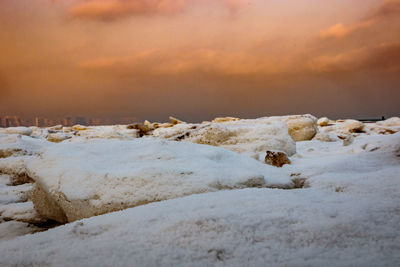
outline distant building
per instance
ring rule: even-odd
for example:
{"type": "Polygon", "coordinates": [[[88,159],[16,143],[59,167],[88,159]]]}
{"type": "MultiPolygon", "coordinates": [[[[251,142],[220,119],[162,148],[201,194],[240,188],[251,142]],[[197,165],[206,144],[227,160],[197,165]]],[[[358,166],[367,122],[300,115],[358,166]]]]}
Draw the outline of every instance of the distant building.
{"type": "Polygon", "coordinates": [[[61,124],[64,126],[71,126],[75,123],[73,123],[71,118],[69,117],[65,117],[67,118],[62,118],[61,120],[61,124]]]}
{"type": "Polygon", "coordinates": [[[86,119],[83,117],[78,116],[78,117],[75,118],[75,124],[86,125],[86,119]]]}
{"type": "Polygon", "coordinates": [[[18,116],[4,115],[6,116],[0,116],[0,127],[11,127],[26,126],[49,127],[57,125],[70,126],[77,124],[92,126],[106,125],[121,124],[129,124],[137,122],[139,120],[135,117],[123,117],[117,120],[113,119],[113,120],[105,118],[86,118],[82,116],[78,116],[74,118],[68,117],[53,119],[37,116],[38,117],[26,118],[22,119],[18,116]]]}
{"type": "Polygon", "coordinates": [[[88,119],[87,123],[89,124],[87,125],[93,126],[97,126],[102,124],[102,123],[101,119],[97,118],[90,118],[92,119],[88,119]]]}
{"type": "Polygon", "coordinates": [[[138,118],[134,117],[122,117],[118,122],[118,123],[123,124],[130,124],[138,122],[138,118]]]}
{"type": "Polygon", "coordinates": [[[40,117],[35,117],[35,126],[39,127],[43,127],[45,126],[45,122],[44,118],[40,117]]]}
{"type": "Polygon", "coordinates": [[[14,127],[21,126],[22,124],[22,120],[17,116],[2,116],[4,117],[0,117],[0,126],[3,127],[14,127]]]}

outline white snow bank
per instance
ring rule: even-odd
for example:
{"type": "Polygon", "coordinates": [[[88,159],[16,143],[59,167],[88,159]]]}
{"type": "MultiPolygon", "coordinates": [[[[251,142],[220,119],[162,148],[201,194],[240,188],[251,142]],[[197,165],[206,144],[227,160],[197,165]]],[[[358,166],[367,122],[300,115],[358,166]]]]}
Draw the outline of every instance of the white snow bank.
{"type": "Polygon", "coordinates": [[[43,139],[39,139],[26,136],[16,135],[0,135],[0,174],[5,174],[10,175],[11,179],[10,183],[16,185],[31,182],[31,179],[27,176],[26,167],[26,161],[40,154],[40,151],[46,147],[50,146],[53,144],[43,139]]]}
{"type": "Polygon", "coordinates": [[[7,186],[7,184],[9,184],[11,179],[9,178],[7,183],[1,184],[0,185],[0,204],[5,204],[19,202],[24,202],[31,198],[31,194],[32,188],[32,184],[24,184],[16,186],[7,186]]]}
{"type": "Polygon", "coordinates": [[[26,136],[12,134],[0,135],[0,158],[5,158],[11,156],[15,156],[32,155],[38,153],[44,147],[50,146],[51,144],[42,139],[34,138],[26,136]]]}
{"type": "Polygon", "coordinates": [[[296,153],[296,145],[288,133],[288,129],[283,121],[267,118],[259,118],[261,119],[228,121],[199,124],[189,124],[183,123],[167,128],[158,128],[153,131],[153,136],[164,138],[171,140],[182,140],[195,143],[217,146],[222,147],[241,154],[263,161],[267,150],[280,151],[284,152],[290,156],[296,153]]]}
{"type": "Polygon", "coordinates": [[[44,232],[0,243],[0,257],[4,265],[101,266],[151,266],[262,266],[268,265],[277,266],[397,266],[400,262],[399,249],[400,233],[396,230],[400,222],[400,213],[394,213],[399,204],[382,199],[379,201],[366,195],[357,197],[336,193],[329,193],[313,189],[297,190],[245,189],[196,195],[147,205],[87,219],[44,232]]]}
{"type": "Polygon", "coordinates": [[[83,127],[79,128],[79,126],[71,129],[81,129],[72,133],[74,134],[70,137],[72,137],[80,142],[85,140],[90,142],[90,139],[110,139],[129,140],[133,139],[137,137],[137,130],[131,129],[127,129],[126,125],[115,125],[111,126],[93,126],[83,127]]]}
{"type": "MultiPolygon", "coordinates": [[[[311,188],[295,190],[259,189],[229,190],[194,195],[158,202],[86,219],[41,233],[20,237],[0,243],[1,265],[116,266],[236,266],[400,266],[400,260],[400,214],[399,210],[400,196],[400,133],[389,135],[397,126],[381,126],[375,123],[364,123],[363,133],[346,133],[342,122],[331,122],[320,130],[329,137],[345,134],[354,136],[352,143],[310,141],[297,143],[297,154],[291,157],[292,164],[279,169],[267,166],[246,157],[218,148],[181,142],[175,143],[147,138],[132,141],[104,140],[77,139],[50,146],[41,152],[43,159],[25,156],[0,159],[0,164],[23,159],[28,162],[30,172],[41,174],[41,182],[51,190],[45,194],[61,212],[72,207],[55,201],[68,195],[89,201],[70,201],[76,208],[99,207],[112,198],[112,204],[118,206],[118,200],[140,197],[152,199],[205,188],[204,192],[226,188],[243,187],[242,181],[250,181],[255,186],[261,179],[245,180],[253,175],[263,175],[266,182],[273,186],[278,182],[290,183],[288,176],[306,179],[311,188]],[[382,129],[386,129],[383,135],[377,135],[382,129]],[[332,131],[324,132],[330,126],[332,131]]],[[[8,222],[0,224],[0,238],[31,232],[23,223],[8,222]]],[[[0,182],[6,184],[10,178],[6,175],[0,175],[0,182]]],[[[18,206],[7,210],[12,215],[23,208],[18,206]]]]}
{"type": "Polygon", "coordinates": [[[43,221],[43,220],[37,213],[34,208],[33,204],[30,200],[29,202],[13,203],[5,205],[0,205],[0,219],[7,221],[13,220],[18,221],[32,223],[38,223],[43,221]]]}
{"type": "Polygon", "coordinates": [[[319,128],[319,131],[324,134],[331,134],[343,137],[351,134],[352,136],[372,135],[393,134],[400,131],[400,118],[394,117],[384,121],[379,121],[375,123],[363,123],[359,121],[355,120],[348,120],[330,121],[328,126],[322,127],[319,128]]]}
{"type": "Polygon", "coordinates": [[[292,159],[292,164],[285,169],[293,173],[298,173],[300,177],[308,178],[308,182],[311,187],[318,187],[333,191],[346,191],[359,194],[361,190],[366,194],[372,195],[376,192],[381,192],[386,189],[385,194],[400,196],[399,192],[400,154],[400,133],[390,135],[380,135],[368,136],[366,135],[355,138],[353,143],[347,146],[343,146],[341,142],[330,142],[330,143],[315,141],[299,144],[297,156],[292,159]],[[385,181],[390,184],[384,189],[380,188],[385,181]],[[375,190],[378,186],[379,191],[375,190]]]}
{"type": "Polygon", "coordinates": [[[11,176],[10,176],[6,174],[0,174],[0,187],[6,186],[6,185],[10,184],[11,180],[11,176]]]}
{"type": "Polygon", "coordinates": [[[388,127],[400,127],[400,118],[398,117],[393,117],[383,121],[377,122],[377,125],[380,125],[388,127]]]}
{"type": "Polygon", "coordinates": [[[10,127],[8,128],[0,128],[0,134],[11,134],[24,135],[28,136],[32,134],[33,130],[27,127],[10,127]]]}
{"type": "Polygon", "coordinates": [[[149,138],[143,138],[130,141],[108,140],[98,140],[91,143],[75,143],[63,142],[47,148],[39,158],[32,159],[27,165],[29,176],[33,178],[38,186],[33,195],[34,206],[41,214],[58,221],[71,221],[100,214],[157,201],[184,196],[192,194],[227,189],[262,186],[271,187],[293,187],[291,179],[275,168],[264,164],[245,156],[220,148],[181,142],[174,142],[149,138]]]}

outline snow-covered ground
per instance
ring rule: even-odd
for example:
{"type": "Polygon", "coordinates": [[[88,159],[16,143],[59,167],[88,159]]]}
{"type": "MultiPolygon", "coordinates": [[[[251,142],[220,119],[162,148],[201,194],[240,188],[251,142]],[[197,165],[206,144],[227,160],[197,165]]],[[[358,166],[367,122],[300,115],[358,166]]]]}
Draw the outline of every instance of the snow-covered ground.
{"type": "Polygon", "coordinates": [[[28,128],[0,129],[0,266],[10,266],[208,266],[400,266],[400,118],[394,118],[381,122],[364,124],[353,120],[333,121],[326,119],[317,120],[310,115],[239,120],[232,118],[224,118],[200,124],[177,123],[158,125],[148,123],[130,126],[28,128]],[[261,149],[286,152],[291,162],[281,168],[264,164],[261,149]],[[57,220],[61,225],[57,227],[49,219],[57,220]],[[307,139],[294,143],[292,139],[307,139]]]}

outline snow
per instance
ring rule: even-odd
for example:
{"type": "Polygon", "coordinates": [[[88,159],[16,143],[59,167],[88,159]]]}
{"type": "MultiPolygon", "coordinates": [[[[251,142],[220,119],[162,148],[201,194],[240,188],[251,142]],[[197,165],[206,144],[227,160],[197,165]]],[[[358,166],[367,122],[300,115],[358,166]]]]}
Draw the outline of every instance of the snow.
{"type": "Polygon", "coordinates": [[[327,117],[322,117],[318,119],[317,124],[318,126],[323,127],[328,125],[330,121],[327,117]]]}
{"type": "Polygon", "coordinates": [[[65,128],[34,130],[31,136],[0,135],[0,149],[21,149],[9,157],[0,158],[0,220],[0,265],[105,266],[251,266],[400,266],[400,119],[393,118],[377,123],[364,123],[362,129],[348,128],[349,124],[359,124],[350,120],[330,121],[328,125],[319,128],[313,140],[296,142],[296,153],[289,156],[291,164],[276,168],[254,160],[256,148],[268,140],[268,134],[276,141],[283,131],[285,117],[271,117],[252,120],[224,119],[212,124],[216,129],[236,133],[234,149],[226,143],[218,142],[219,147],[191,143],[196,138],[204,138],[210,123],[198,124],[180,123],[168,128],[157,129],[144,138],[135,138],[136,130],[130,130],[123,126],[87,127],[78,131],[65,128]],[[59,200],[65,197],[74,206],[80,199],[84,205],[75,207],[85,210],[89,207],[95,210],[90,216],[114,210],[107,204],[122,210],[80,220],[35,234],[40,229],[27,223],[39,220],[29,195],[33,184],[10,186],[14,174],[5,172],[10,169],[29,174],[48,196],[52,198],[63,212],[73,212],[59,200]],[[57,144],[45,140],[52,131],[71,137],[57,144]],[[292,179],[304,181],[305,188],[293,189],[292,179]],[[191,133],[180,142],[167,141],[187,132],[191,133]],[[246,188],[255,185],[261,188],[246,188]],[[248,150],[240,151],[241,146],[248,150]]]}
{"type": "Polygon", "coordinates": [[[277,120],[283,120],[286,124],[288,128],[288,132],[295,142],[301,141],[305,141],[310,140],[316,135],[318,131],[317,124],[317,118],[309,114],[304,115],[295,115],[280,117],[271,117],[277,120]]]}
{"type": "Polygon", "coordinates": [[[271,118],[263,118],[248,120],[223,120],[219,117],[218,122],[199,124],[189,124],[183,123],[167,128],[158,128],[153,131],[153,136],[161,138],[165,138],[171,140],[181,140],[194,143],[211,145],[225,148],[238,153],[263,161],[267,150],[281,151],[290,156],[296,153],[296,146],[289,134],[285,123],[273,117],[271,118]]]}
{"type": "Polygon", "coordinates": [[[22,135],[26,135],[28,136],[32,134],[33,130],[27,127],[10,127],[8,128],[0,128],[0,134],[13,134],[22,135]]]}
{"type": "Polygon", "coordinates": [[[346,130],[351,133],[351,132],[362,131],[364,127],[364,124],[362,122],[355,120],[346,120],[343,125],[346,130]]]}
{"type": "MultiPolygon", "coordinates": [[[[14,238],[18,236],[21,236],[29,234],[34,233],[40,230],[39,228],[34,226],[27,223],[15,221],[9,221],[1,223],[0,224],[0,241],[6,241],[14,238]]],[[[2,266],[6,263],[2,261],[2,266]]],[[[14,265],[9,263],[8,265],[14,265]]]]}
{"type": "Polygon", "coordinates": [[[5,182],[4,184],[0,184],[0,204],[6,204],[16,202],[23,202],[29,199],[30,197],[30,192],[32,189],[32,184],[24,184],[16,186],[8,186],[6,185],[10,183],[10,178],[8,178],[8,181],[3,181],[5,182]]]}
{"type": "Polygon", "coordinates": [[[79,140],[81,142],[82,140],[99,139],[99,138],[104,139],[110,139],[129,140],[133,139],[137,137],[137,131],[133,130],[127,129],[127,127],[123,125],[116,125],[112,126],[81,127],[75,126],[71,129],[77,130],[72,137],[79,140]]]}
{"type": "Polygon", "coordinates": [[[86,266],[128,266],[133,263],[139,266],[209,266],[213,265],[236,266],[263,266],[267,263],[271,265],[304,266],[320,266],[324,264],[340,266],[396,266],[399,262],[399,234],[392,231],[397,229],[400,218],[399,213],[391,215],[399,205],[387,200],[378,202],[368,196],[356,197],[342,193],[326,192],[311,188],[301,190],[249,189],[211,193],[191,196],[143,206],[84,220],[31,236],[22,237],[5,243],[0,243],[0,255],[4,264],[31,265],[55,265],[72,266],[77,263],[86,266]]]}
{"type": "Polygon", "coordinates": [[[390,118],[386,120],[377,122],[377,123],[375,124],[384,126],[389,127],[400,127],[400,118],[398,117],[393,117],[391,118],[390,118]]]}
{"type": "Polygon", "coordinates": [[[29,202],[14,203],[6,205],[1,205],[0,208],[0,214],[2,219],[6,221],[15,220],[15,221],[30,222],[42,221],[39,217],[35,210],[32,202],[28,201],[29,202]]]}
{"type": "Polygon", "coordinates": [[[335,134],[341,136],[345,136],[351,134],[358,136],[359,135],[393,134],[400,131],[400,118],[394,117],[387,120],[374,123],[363,123],[356,120],[349,120],[329,121],[328,126],[318,128],[320,132],[326,134],[335,134]]]}
{"type": "Polygon", "coordinates": [[[4,135],[0,134],[0,150],[5,154],[1,158],[5,158],[10,156],[21,155],[30,155],[38,152],[43,146],[47,146],[46,142],[43,140],[21,135],[12,134],[8,135],[4,135]],[[11,152],[7,154],[6,152],[11,152]]]}
{"type": "MultiPolygon", "coordinates": [[[[183,142],[175,142],[150,138],[127,141],[110,140],[87,143],[63,143],[50,147],[43,151],[41,157],[30,161],[27,165],[29,176],[33,178],[43,191],[49,194],[60,206],[69,221],[156,201],[179,197],[192,194],[227,189],[260,186],[289,188],[293,186],[290,177],[281,173],[271,166],[266,165],[251,158],[220,148],[183,142]]],[[[51,219],[61,220],[57,216],[51,219]]],[[[38,202],[44,199],[41,197],[38,202]]]]}

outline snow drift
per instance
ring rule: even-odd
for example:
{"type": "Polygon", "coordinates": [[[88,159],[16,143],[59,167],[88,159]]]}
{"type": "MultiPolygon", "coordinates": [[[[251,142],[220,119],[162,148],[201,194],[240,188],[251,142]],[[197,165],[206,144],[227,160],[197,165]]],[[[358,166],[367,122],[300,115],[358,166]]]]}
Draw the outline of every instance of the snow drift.
{"type": "Polygon", "coordinates": [[[220,148],[181,142],[175,142],[148,138],[129,141],[106,140],[89,143],[61,143],[50,147],[44,150],[40,158],[33,159],[27,165],[28,173],[36,182],[36,187],[33,193],[33,200],[36,210],[45,217],[61,222],[69,222],[92,216],[158,201],[199,193],[228,189],[251,187],[276,187],[289,188],[294,186],[289,177],[283,174],[274,168],[242,155],[220,148]]]}
{"type": "Polygon", "coordinates": [[[286,153],[289,157],[296,153],[296,145],[289,134],[288,129],[285,123],[275,118],[260,118],[249,120],[215,120],[219,122],[208,122],[200,124],[191,124],[181,123],[169,128],[158,128],[153,131],[153,136],[171,140],[184,141],[215,146],[222,147],[258,160],[263,161],[267,150],[280,151],[286,153]]]}

